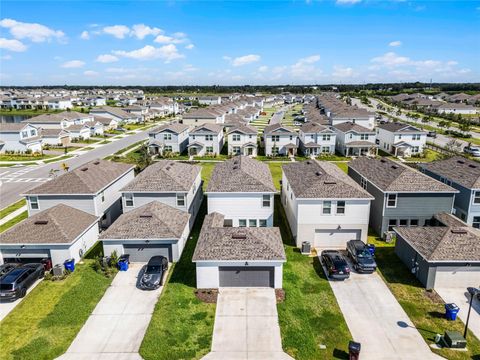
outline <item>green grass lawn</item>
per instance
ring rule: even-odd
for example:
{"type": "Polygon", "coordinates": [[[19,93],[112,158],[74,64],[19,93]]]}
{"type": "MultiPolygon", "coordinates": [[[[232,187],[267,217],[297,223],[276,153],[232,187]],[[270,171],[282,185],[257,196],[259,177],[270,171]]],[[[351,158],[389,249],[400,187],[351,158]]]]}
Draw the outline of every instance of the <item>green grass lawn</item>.
{"type": "Polygon", "coordinates": [[[22,221],[28,217],[28,211],[25,211],[20,214],[12,219],[1,225],[0,226],[0,233],[4,232],[5,231],[13,226],[18,223],[22,221]]]}
{"type": "Polygon", "coordinates": [[[191,261],[206,210],[206,201],[204,201],[197,216],[197,220],[190,234],[191,237],[186,244],[180,260],[171,268],[168,282],[156,306],[148,328],[140,349],[140,354],[145,360],[162,359],[198,359],[210,352],[216,305],[204,303],[197,299],[194,293],[196,282],[195,264],[191,261]]]}
{"type": "Polygon", "coordinates": [[[281,231],[287,257],[283,270],[283,286],[286,293],[285,302],[277,304],[283,349],[297,360],[308,359],[331,359],[336,358],[347,359],[348,342],[352,338],[329,283],[323,272],[318,257],[309,257],[302,255],[293,244],[293,240],[278,194],[275,198],[275,213],[274,226],[279,226],[281,231]],[[320,349],[320,345],[325,345],[327,349],[320,349]]]}
{"type": "Polygon", "coordinates": [[[217,163],[211,162],[200,162],[202,163],[198,163],[198,165],[202,166],[202,180],[204,181],[203,188],[205,192],[205,188],[206,189],[211,176],[214,168],[217,163]]]}
{"type": "Polygon", "coordinates": [[[442,158],[441,154],[439,152],[429,149],[425,149],[422,157],[414,157],[406,158],[404,159],[408,162],[431,162],[442,158]]]}
{"type": "Polygon", "coordinates": [[[0,219],[2,219],[6,216],[22,207],[26,205],[26,200],[24,199],[22,199],[0,210],[0,219]]]}
{"type": "Polygon", "coordinates": [[[4,154],[0,155],[0,161],[10,161],[14,162],[27,161],[37,161],[51,158],[55,156],[56,155],[43,155],[37,154],[39,155],[28,154],[22,155],[24,154],[4,154]]]}
{"type": "MultiPolygon", "coordinates": [[[[443,334],[445,330],[455,330],[463,334],[464,326],[463,322],[459,319],[453,322],[445,319],[444,314],[445,310],[443,300],[434,292],[427,292],[421,284],[411,273],[394,252],[394,243],[388,244],[378,239],[371,233],[369,237],[369,242],[375,244],[377,248],[376,253],[377,270],[386,283],[389,288],[420,333],[428,345],[433,344],[436,333],[443,334]]],[[[465,360],[469,359],[478,360],[480,353],[480,341],[469,331],[467,336],[468,344],[468,352],[462,352],[446,349],[434,350],[434,352],[450,360],[465,360]]]]}
{"type": "Polygon", "coordinates": [[[334,162],[340,169],[346,173],[348,173],[348,163],[346,162],[334,162]]]}
{"type": "Polygon", "coordinates": [[[281,187],[280,180],[281,182],[282,176],[282,165],[286,164],[277,162],[273,163],[271,161],[268,165],[270,169],[275,187],[276,187],[276,189],[280,191],[281,187]]]}
{"type": "Polygon", "coordinates": [[[90,266],[90,261],[82,265],[78,264],[74,272],[64,280],[55,282],[44,280],[0,323],[0,338],[1,358],[6,360],[23,359],[54,359],[65,352],[110,284],[112,279],[107,278],[102,274],[96,273],[90,266]]]}

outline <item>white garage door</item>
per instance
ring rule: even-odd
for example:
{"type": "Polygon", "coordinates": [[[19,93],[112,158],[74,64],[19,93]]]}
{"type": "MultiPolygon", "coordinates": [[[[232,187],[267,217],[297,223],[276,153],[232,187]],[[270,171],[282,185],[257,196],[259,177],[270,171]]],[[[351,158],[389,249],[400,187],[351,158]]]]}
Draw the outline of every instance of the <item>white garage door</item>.
{"type": "Polygon", "coordinates": [[[478,287],[480,284],[480,267],[465,267],[453,268],[455,267],[441,268],[437,267],[435,278],[434,288],[457,288],[478,287]]]}
{"type": "Polygon", "coordinates": [[[2,249],[1,251],[3,258],[5,262],[12,261],[12,263],[16,259],[35,259],[50,258],[50,249],[2,249]]]}
{"type": "Polygon", "coordinates": [[[339,229],[315,229],[315,235],[314,242],[313,246],[317,248],[324,248],[345,249],[347,241],[352,240],[359,240],[361,236],[361,230],[347,229],[337,230],[339,229]]]}

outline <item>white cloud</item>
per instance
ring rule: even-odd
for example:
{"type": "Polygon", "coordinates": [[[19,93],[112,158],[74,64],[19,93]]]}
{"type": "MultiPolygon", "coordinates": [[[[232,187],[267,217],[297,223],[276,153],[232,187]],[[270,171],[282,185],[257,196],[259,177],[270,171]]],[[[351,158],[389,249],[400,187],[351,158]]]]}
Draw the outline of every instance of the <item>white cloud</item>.
{"type": "Polygon", "coordinates": [[[249,55],[242,56],[231,59],[228,57],[224,57],[224,59],[229,60],[231,60],[232,65],[236,67],[241,66],[260,61],[261,57],[258,55],[253,54],[249,54],[249,55]]]}
{"type": "Polygon", "coordinates": [[[195,47],[194,44],[189,44],[185,46],[185,49],[191,50],[192,49],[195,47]]]}
{"type": "Polygon", "coordinates": [[[314,55],[299,59],[295,64],[291,65],[290,70],[292,76],[296,78],[308,79],[312,79],[312,78],[321,74],[321,70],[317,69],[315,65],[320,59],[320,55],[314,55]]]}
{"type": "Polygon", "coordinates": [[[336,4],[343,5],[352,5],[358,3],[359,3],[363,0],[336,0],[336,4]]]}
{"type": "Polygon", "coordinates": [[[8,54],[6,55],[4,55],[0,57],[1,60],[11,60],[12,58],[12,56],[8,54]]]}
{"type": "Polygon", "coordinates": [[[173,60],[182,58],[185,56],[178,52],[178,50],[174,44],[168,44],[170,45],[165,45],[158,48],[148,45],[142,48],[136,50],[130,51],[125,51],[121,50],[112,52],[118,56],[130,58],[138,60],[143,60],[162,59],[166,61],[164,62],[169,62],[173,60]]]}
{"type": "Polygon", "coordinates": [[[354,74],[353,68],[349,67],[345,67],[337,65],[335,65],[333,69],[334,70],[332,74],[333,77],[338,78],[345,78],[352,77],[354,74]]]}
{"type": "Polygon", "coordinates": [[[99,55],[96,59],[97,62],[104,63],[108,63],[115,62],[119,60],[116,56],[108,54],[101,54],[103,55],[99,55]]]}
{"type": "Polygon", "coordinates": [[[377,63],[382,66],[391,67],[397,66],[400,65],[407,65],[411,62],[410,58],[406,57],[400,56],[393,52],[388,52],[381,56],[372,58],[370,62],[377,63]]]}
{"type": "Polygon", "coordinates": [[[88,40],[90,37],[90,35],[88,31],[83,31],[80,36],[80,38],[84,40],[88,40]]]}
{"type": "Polygon", "coordinates": [[[183,33],[176,33],[172,36],[162,35],[164,34],[159,35],[155,38],[154,42],[164,44],[178,44],[187,42],[188,40],[183,33]]]}
{"type": "Polygon", "coordinates": [[[62,64],[61,67],[66,68],[80,68],[84,66],[85,64],[85,62],[80,60],[70,60],[72,61],[68,61],[62,64]]]}
{"type": "Polygon", "coordinates": [[[198,70],[198,69],[193,66],[194,65],[188,64],[184,66],[183,71],[186,72],[194,72],[198,70]]]}
{"type": "Polygon", "coordinates": [[[393,41],[389,43],[389,46],[392,47],[398,47],[402,45],[402,42],[400,41],[393,41]]]}
{"type": "Polygon", "coordinates": [[[21,41],[14,39],[12,39],[0,38],[0,49],[3,49],[16,52],[22,52],[27,50],[27,48],[21,41]]]}
{"type": "Polygon", "coordinates": [[[19,22],[15,20],[11,19],[4,19],[0,21],[0,27],[8,28],[12,36],[17,39],[28,39],[34,42],[42,42],[49,41],[54,38],[58,40],[64,40],[65,35],[62,31],[58,30],[54,30],[46,26],[36,23],[29,23],[19,22]]]}
{"type": "Polygon", "coordinates": [[[123,25],[115,25],[111,26],[108,26],[103,28],[103,33],[111,35],[119,39],[123,39],[130,33],[130,29],[127,26],[123,25]]]}
{"type": "Polygon", "coordinates": [[[447,65],[452,66],[458,65],[458,62],[456,61],[450,60],[452,61],[449,61],[448,60],[447,65]]]}
{"type": "Polygon", "coordinates": [[[85,70],[83,74],[86,76],[98,76],[99,74],[98,72],[90,70],[87,70],[86,72],[85,70]]]}
{"type": "Polygon", "coordinates": [[[264,66],[260,66],[258,69],[259,72],[267,72],[269,68],[267,67],[269,66],[262,65],[264,66]]]}
{"type": "Polygon", "coordinates": [[[164,32],[160,29],[155,27],[150,27],[143,24],[137,24],[132,27],[131,35],[136,37],[141,40],[142,39],[144,39],[147,35],[151,35],[156,36],[164,32]]]}

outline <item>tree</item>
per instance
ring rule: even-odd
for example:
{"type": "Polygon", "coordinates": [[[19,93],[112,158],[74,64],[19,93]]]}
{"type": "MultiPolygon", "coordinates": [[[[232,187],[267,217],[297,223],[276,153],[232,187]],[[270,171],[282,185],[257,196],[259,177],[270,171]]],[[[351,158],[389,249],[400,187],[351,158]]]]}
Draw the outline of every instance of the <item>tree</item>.
{"type": "Polygon", "coordinates": [[[140,147],[138,151],[139,155],[137,161],[137,166],[142,170],[147,167],[152,163],[152,158],[149,152],[148,146],[145,144],[140,147]]]}
{"type": "Polygon", "coordinates": [[[471,126],[470,122],[463,120],[463,121],[459,123],[459,129],[465,133],[469,132],[471,130],[471,126]]]}

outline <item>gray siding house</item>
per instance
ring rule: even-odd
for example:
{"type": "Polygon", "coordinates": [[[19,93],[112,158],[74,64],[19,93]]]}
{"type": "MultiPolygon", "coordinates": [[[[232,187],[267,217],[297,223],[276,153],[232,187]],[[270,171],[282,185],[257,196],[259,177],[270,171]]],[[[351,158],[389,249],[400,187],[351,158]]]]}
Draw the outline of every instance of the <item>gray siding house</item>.
{"type": "Polygon", "coordinates": [[[480,165],[478,162],[457,156],[444,160],[437,161],[430,163],[421,165],[421,171],[435,179],[440,181],[460,191],[455,197],[454,210],[454,214],[459,218],[475,228],[480,228],[480,165]]]}
{"type": "Polygon", "coordinates": [[[445,184],[435,180],[409,167],[386,158],[378,159],[365,157],[355,159],[348,164],[348,175],[376,198],[372,201],[370,213],[370,225],[379,235],[384,236],[386,231],[393,231],[393,227],[422,226],[431,219],[434,214],[441,212],[451,213],[455,196],[458,191],[445,184]]]}

